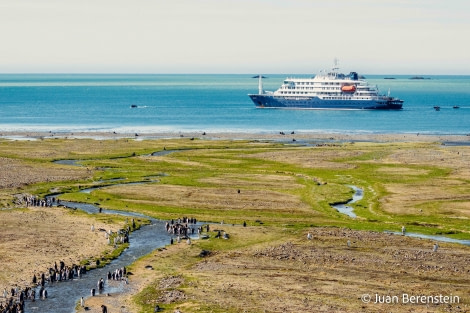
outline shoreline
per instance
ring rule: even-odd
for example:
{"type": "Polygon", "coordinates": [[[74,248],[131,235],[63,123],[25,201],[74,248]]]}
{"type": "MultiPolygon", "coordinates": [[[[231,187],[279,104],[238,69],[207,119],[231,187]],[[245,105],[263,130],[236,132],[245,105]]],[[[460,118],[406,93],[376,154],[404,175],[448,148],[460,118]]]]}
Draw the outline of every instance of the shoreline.
{"type": "Polygon", "coordinates": [[[0,139],[11,140],[35,140],[52,139],[56,138],[61,139],[93,139],[97,140],[126,139],[146,140],[161,139],[171,139],[182,138],[216,140],[270,140],[291,142],[304,141],[360,141],[383,142],[434,142],[465,143],[470,145],[470,134],[433,134],[411,133],[344,133],[322,132],[277,132],[267,133],[245,132],[198,132],[194,131],[180,132],[154,132],[124,133],[100,131],[84,132],[59,132],[27,131],[8,131],[6,132],[0,132],[0,139]]]}

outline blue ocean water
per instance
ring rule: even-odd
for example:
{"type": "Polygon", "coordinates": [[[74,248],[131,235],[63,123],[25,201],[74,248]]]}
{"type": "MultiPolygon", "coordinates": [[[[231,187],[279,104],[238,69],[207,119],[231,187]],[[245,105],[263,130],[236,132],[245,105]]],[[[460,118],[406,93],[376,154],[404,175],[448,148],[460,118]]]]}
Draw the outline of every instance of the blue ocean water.
{"type": "MultiPolygon", "coordinates": [[[[403,110],[397,111],[291,110],[269,109],[256,109],[247,94],[257,92],[257,80],[248,75],[232,74],[183,75],[99,74],[0,74],[0,131],[48,131],[59,132],[90,131],[143,132],[186,132],[190,131],[276,133],[280,131],[313,132],[379,133],[470,134],[470,76],[426,76],[427,79],[413,80],[408,76],[396,76],[391,80],[379,75],[365,75],[369,83],[378,85],[382,93],[386,94],[390,88],[391,95],[405,100],[403,110]],[[440,111],[435,111],[433,106],[441,106],[440,111]],[[461,107],[454,110],[453,106],[461,107]]],[[[277,90],[286,75],[275,74],[264,80],[265,90],[277,90]]],[[[296,77],[305,77],[308,75],[287,75],[296,77]]]]}

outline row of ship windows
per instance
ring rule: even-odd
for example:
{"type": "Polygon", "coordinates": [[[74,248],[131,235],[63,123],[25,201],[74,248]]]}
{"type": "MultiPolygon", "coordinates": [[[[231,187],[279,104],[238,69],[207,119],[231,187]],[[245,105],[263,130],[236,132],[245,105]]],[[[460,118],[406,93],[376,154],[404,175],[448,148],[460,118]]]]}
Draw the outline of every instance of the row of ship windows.
{"type": "MultiPolygon", "coordinates": [[[[342,88],[336,87],[299,87],[290,87],[282,86],[284,87],[280,89],[295,90],[332,90],[339,90],[342,88]]],[[[374,90],[368,89],[362,89],[360,90],[367,91],[372,91],[374,90]]]]}
{"type": "MultiPolygon", "coordinates": [[[[329,96],[331,97],[322,97],[323,100],[369,100],[372,98],[368,97],[337,97],[333,97],[329,96]]],[[[292,97],[285,97],[285,99],[292,99],[292,97]]]]}
{"type": "MultiPolygon", "coordinates": [[[[353,100],[353,98],[351,97],[324,97],[321,99],[328,100],[353,100]]],[[[364,97],[354,97],[354,100],[370,100],[370,98],[364,97]]]]}
{"type": "Polygon", "coordinates": [[[339,89],[343,86],[340,85],[336,86],[325,86],[324,84],[320,85],[316,85],[306,86],[297,84],[295,85],[281,85],[281,89],[326,89],[324,88],[331,89],[339,89]]]}
{"type": "MultiPolygon", "coordinates": [[[[289,85],[287,84],[306,85],[316,85],[320,84],[319,82],[296,82],[296,83],[285,81],[284,84],[289,85]]],[[[321,85],[335,85],[339,86],[343,83],[335,82],[322,82],[321,81],[321,85]]]]}
{"type": "MultiPolygon", "coordinates": [[[[297,92],[293,91],[280,91],[280,94],[285,94],[302,95],[308,95],[312,94],[310,92],[306,92],[298,91],[297,92]]],[[[317,92],[314,94],[327,95],[337,94],[340,92],[317,92]]],[[[363,96],[369,96],[374,95],[371,93],[357,93],[355,94],[359,94],[363,96]]]]}
{"type": "MultiPolygon", "coordinates": [[[[372,98],[368,97],[343,97],[334,97],[328,96],[330,97],[322,97],[323,100],[369,100],[372,98]]],[[[289,97],[285,97],[285,99],[289,99],[289,97]]],[[[291,97],[290,99],[292,99],[291,97]]]]}
{"type": "Polygon", "coordinates": [[[329,90],[334,89],[332,90],[337,89],[339,90],[340,89],[339,85],[338,87],[318,87],[320,86],[312,87],[305,87],[287,86],[282,86],[281,90],[282,89],[309,89],[307,90],[320,89],[324,90],[327,89],[329,90]]]}

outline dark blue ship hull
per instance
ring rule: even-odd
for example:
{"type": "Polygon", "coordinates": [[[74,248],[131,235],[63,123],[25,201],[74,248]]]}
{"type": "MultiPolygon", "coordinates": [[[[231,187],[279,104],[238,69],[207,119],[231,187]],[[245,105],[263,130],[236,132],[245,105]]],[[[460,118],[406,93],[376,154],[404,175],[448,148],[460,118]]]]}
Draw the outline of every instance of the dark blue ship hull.
{"type": "Polygon", "coordinates": [[[362,110],[397,110],[402,109],[403,101],[395,98],[387,97],[383,97],[378,100],[325,100],[315,97],[301,97],[293,98],[277,97],[270,94],[250,94],[249,96],[255,104],[257,108],[272,108],[295,109],[323,109],[362,110]]]}

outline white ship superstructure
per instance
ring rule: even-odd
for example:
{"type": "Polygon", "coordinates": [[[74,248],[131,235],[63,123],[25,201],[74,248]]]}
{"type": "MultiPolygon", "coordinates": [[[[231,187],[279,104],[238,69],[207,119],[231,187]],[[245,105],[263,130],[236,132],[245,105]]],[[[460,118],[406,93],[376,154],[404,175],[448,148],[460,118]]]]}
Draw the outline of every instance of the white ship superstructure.
{"type": "Polygon", "coordinates": [[[286,78],[279,89],[273,92],[267,92],[263,90],[262,83],[263,76],[259,75],[254,77],[259,78],[259,93],[249,95],[257,107],[262,108],[288,108],[333,109],[402,109],[403,100],[379,94],[378,87],[370,84],[359,76],[355,71],[347,75],[339,73],[336,68],[329,72],[322,72],[312,78],[286,78]]]}

